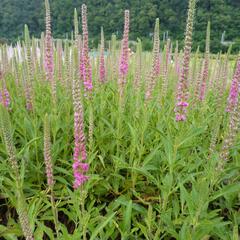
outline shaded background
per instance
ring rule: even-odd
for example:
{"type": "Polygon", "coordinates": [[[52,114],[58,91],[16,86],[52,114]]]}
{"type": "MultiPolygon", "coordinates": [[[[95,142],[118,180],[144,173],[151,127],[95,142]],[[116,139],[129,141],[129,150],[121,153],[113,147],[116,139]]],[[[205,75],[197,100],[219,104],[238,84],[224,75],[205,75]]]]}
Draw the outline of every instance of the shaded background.
{"type": "MultiPolygon", "coordinates": [[[[88,7],[88,19],[90,43],[90,47],[96,47],[99,41],[100,35],[100,27],[103,25],[106,39],[110,39],[111,34],[115,33],[119,39],[121,37],[123,26],[123,13],[124,9],[130,9],[130,40],[136,40],[139,36],[143,41],[143,47],[148,51],[152,46],[151,35],[156,17],[160,17],[160,25],[161,39],[163,35],[167,30],[169,37],[173,40],[179,40],[181,46],[183,42],[187,11],[188,0],[84,0],[50,0],[52,19],[53,34],[55,38],[59,38],[70,37],[73,29],[73,12],[76,7],[80,16],[82,3],[86,3],[88,7]]],[[[221,44],[221,35],[225,31],[225,40],[235,42],[233,49],[237,53],[240,49],[240,0],[198,0],[196,16],[194,27],[194,49],[199,45],[201,50],[204,51],[205,33],[208,19],[211,21],[211,51],[216,52],[221,50],[225,51],[227,47],[221,44]]],[[[44,29],[44,0],[0,0],[0,41],[16,41],[19,37],[21,38],[24,24],[28,24],[31,34],[38,38],[44,29]]]]}

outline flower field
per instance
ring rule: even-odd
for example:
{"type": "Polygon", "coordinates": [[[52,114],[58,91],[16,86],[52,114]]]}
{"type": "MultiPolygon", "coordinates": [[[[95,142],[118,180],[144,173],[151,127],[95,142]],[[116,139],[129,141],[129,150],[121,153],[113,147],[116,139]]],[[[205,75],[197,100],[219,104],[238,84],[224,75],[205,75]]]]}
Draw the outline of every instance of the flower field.
{"type": "Polygon", "coordinates": [[[122,39],[118,40],[114,34],[110,40],[104,39],[104,28],[102,28],[97,53],[93,54],[89,47],[88,24],[95,24],[87,22],[87,6],[83,4],[81,13],[73,12],[74,31],[71,39],[53,39],[51,28],[51,15],[49,1],[45,0],[46,19],[46,31],[39,40],[31,36],[27,24],[24,29],[24,40],[14,45],[0,45],[0,170],[0,239],[13,240],[21,239],[98,240],[116,239],[179,240],[239,240],[240,208],[240,104],[239,100],[240,68],[240,57],[231,53],[231,45],[227,53],[211,54],[210,44],[211,34],[211,23],[206,21],[206,48],[204,53],[192,51],[192,37],[194,29],[195,0],[190,0],[187,14],[184,48],[180,49],[177,42],[169,39],[160,43],[159,35],[161,23],[156,19],[153,37],[153,52],[142,51],[141,39],[137,39],[132,51],[129,47],[129,33],[131,29],[131,11],[127,10],[123,11],[123,20],[122,39]]]}

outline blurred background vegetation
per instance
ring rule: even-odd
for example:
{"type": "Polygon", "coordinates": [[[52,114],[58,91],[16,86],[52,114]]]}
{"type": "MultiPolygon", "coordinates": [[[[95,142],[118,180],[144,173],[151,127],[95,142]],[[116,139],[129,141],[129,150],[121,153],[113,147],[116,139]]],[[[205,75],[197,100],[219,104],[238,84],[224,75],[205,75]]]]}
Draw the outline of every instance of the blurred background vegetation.
{"type": "MultiPolygon", "coordinates": [[[[53,34],[55,38],[71,38],[71,32],[73,29],[73,12],[76,7],[80,16],[82,2],[88,5],[88,14],[90,46],[96,48],[100,37],[100,26],[104,27],[105,36],[108,41],[114,32],[120,40],[123,27],[123,13],[124,9],[130,9],[131,19],[130,39],[135,40],[139,37],[143,42],[143,46],[146,51],[152,49],[152,34],[155,18],[160,18],[161,40],[168,35],[173,41],[178,40],[181,47],[183,43],[188,0],[84,0],[50,0],[52,15],[52,20],[53,34]]],[[[233,52],[237,53],[240,49],[240,0],[198,0],[194,30],[194,50],[199,45],[201,51],[204,51],[205,37],[205,33],[208,19],[211,21],[211,52],[226,51],[229,42],[233,42],[233,52]],[[225,32],[224,45],[221,40],[224,30],[225,32]]],[[[44,29],[44,18],[45,14],[44,7],[44,0],[0,0],[0,42],[10,42],[15,41],[22,37],[24,23],[28,24],[31,34],[38,38],[44,29]]]]}

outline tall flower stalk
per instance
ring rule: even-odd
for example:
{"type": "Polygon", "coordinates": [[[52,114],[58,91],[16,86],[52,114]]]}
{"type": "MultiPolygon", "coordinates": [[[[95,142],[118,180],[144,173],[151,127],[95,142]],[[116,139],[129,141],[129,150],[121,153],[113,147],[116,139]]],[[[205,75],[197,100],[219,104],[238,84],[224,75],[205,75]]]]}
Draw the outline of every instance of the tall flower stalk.
{"type": "Polygon", "coordinates": [[[209,152],[209,160],[216,150],[217,143],[218,139],[218,137],[222,122],[224,116],[223,115],[223,96],[224,92],[223,88],[224,84],[224,70],[222,62],[222,57],[220,57],[220,59],[217,64],[218,65],[217,70],[216,79],[217,85],[216,89],[213,89],[218,93],[216,94],[215,95],[214,108],[216,109],[215,112],[216,118],[214,124],[213,122],[214,128],[212,132],[212,135],[210,143],[209,152]]]}
{"type": "Polygon", "coordinates": [[[65,40],[64,49],[64,84],[67,90],[68,89],[69,89],[71,85],[70,82],[71,82],[70,67],[71,66],[70,53],[69,43],[68,40],[65,40]]]}
{"type": "Polygon", "coordinates": [[[156,79],[159,73],[160,73],[159,57],[159,53],[160,45],[159,47],[160,42],[159,37],[159,19],[157,18],[155,22],[154,35],[153,50],[152,67],[149,76],[148,75],[147,88],[145,94],[145,100],[147,101],[151,99],[152,97],[152,93],[156,84],[156,79]]]}
{"type": "Polygon", "coordinates": [[[215,79],[213,81],[213,89],[215,89],[216,87],[218,95],[220,95],[220,91],[221,93],[223,88],[222,87],[223,84],[221,82],[221,74],[223,66],[222,60],[222,56],[223,55],[219,54],[216,66],[216,72],[215,79]]]}
{"type": "Polygon", "coordinates": [[[77,47],[78,43],[78,38],[79,32],[79,28],[78,17],[77,10],[75,7],[74,12],[74,30],[75,44],[77,47]]]}
{"type": "Polygon", "coordinates": [[[223,105],[224,87],[224,64],[223,57],[221,54],[218,69],[218,73],[216,77],[216,85],[215,89],[216,89],[215,93],[216,99],[215,97],[216,104],[216,108],[219,112],[220,111],[222,110],[224,105],[223,105]]]}
{"type": "Polygon", "coordinates": [[[10,99],[10,95],[8,90],[6,86],[6,85],[5,81],[4,84],[3,89],[0,89],[0,102],[7,110],[10,106],[10,102],[11,103],[10,99]]]}
{"type": "Polygon", "coordinates": [[[99,67],[99,80],[102,84],[103,83],[106,81],[106,72],[105,67],[104,52],[104,36],[103,27],[101,27],[101,39],[100,52],[99,67]]]}
{"type": "Polygon", "coordinates": [[[34,75],[38,75],[39,71],[38,61],[37,54],[37,43],[35,38],[33,36],[31,43],[32,41],[32,55],[31,53],[32,65],[34,70],[33,74],[34,72],[34,75]]]}
{"type": "Polygon", "coordinates": [[[197,73],[198,73],[197,71],[198,67],[197,69],[198,60],[199,50],[199,45],[195,53],[193,61],[191,74],[190,79],[190,84],[193,90],[195,86],[196,85],[197,73]]]}
{"type": "Polygon", "coordinates": [[[73,99],[74,113],[74,148],[73,159],[74,163],[73,164],[74,182],[73,187],[76,189],[80,187],[83,183],[87,181],[89,177],[85,175],[89,168],[89,164],[84,162],[87,160],[87,155],[85,142],[84,125],[83,107],[82,103],[81,92],[81,87],[80,80],[78,76],[77,51],[78,50],[74,49],[74,58],[75,62],[74,71],[75,72],[73,81],[72,90],[73,99]]]}
{"type": "Polygon", "coordinates": [[[56,102],[56,85],[54,77],[54,62],[53,49],[53,45],[51,29],[51,21],[50,8],[49,1],[47,0],[45,0],[45,4],[46,16],[45,21],[46,25],[45,42],[45,64],[46,78],[51,84],[52,89],[53,101],[56,102]]]}
{"type": "Polygon", "coordinates": [[[54,186],[53,169],[51,151],[51,144],[50,127],[49,118],[47,114],[45,115],[44,124],[44,154],[45,168],[47,179],[47,183],[50,190],[51,203],[52,207],[53,214],[54,218],[55,227],[58,237],[59,232],[58,219],[58,214],[55,202],[54,195],[54,186]]]}
{"type": "Polygon", "coordinates": [[[117,49],[115,48],[117,48],[116,44],[117,46],[117,42],[116,35],[114,34],[112,34],[110,44],[110,60],[112,67],[110,70],[111,76],[111,80],[115,79],[116,78],[117,78],[118,73],[117,68],[118,64],[117,49]]]}
{"type": "Polygon", "coordinates": [[[217,70],[218,72],[219,58],[219,53],[218,53],[215,60],[215,63],[212,68],[213,68],[213,71],[210,78],[209,85],[209,90],[212,91],[215,85],[216,77],[218,73],[217,70]]]}
{"type": "Polygon", "coordinates": [[[217,167],[218,169],[218,170],[222,171],[224,168],[225,163],[229,160],[229,156],[230,150],[233,146],[237,135],[239,130],[240,120],[240,105],[239,98],[236,105],[230,114],[230,118],[226,133],[226,135],[225,135],[222,147],[220,154],[220,160],[217,167]]]}
{"type": "Polygon", "coordinates": [[[203,60],[200,60],[198,65],[199,65],[198,73],[197,76],[195,85],[194,94],[194,99],[195,101],[194,100],[195,103],[198,102],[200,89],[201,89],[201,83],[204,69],[204,65],[203,60]]]}
{"type": "MultiPolygon", "coordinates": [[[[32,86],[34,79],[33,74],[33,70],[31,60],[31,52],[30,41],[30,37],[28,27],[29,26],[25,25],[25,37],[26,55],[26,68],[22,69],[26,71],[24,72],[28,74],[25,76],[27,77],[23,76],[25,80],[25,85],[26,103],[26,108],[28,111],[32,111],[33,109],[33,91],[32,86]]],[[[24,64],[23,67],[25,66],[24,64]]]]}
{"type": "Polygon", "coordinates": [[[92,73],[89,55],[88,40],[88,34],[87,15],[87,7],[84,3],[82,6],[82,23],[83,41],[83,50],[82,48],[83,54],[83,76],[85,91],[89,93],[91,93],[93,87],[92,82],[92,73]]]}
{"type": "Polygon", "coordinates": [[[83,60],[83,44],[82,37],[80,34],[78,37],[78,47],[79,63],[79,76],[82,81],[83,81],[83,73],[84,69],[83,60]]]}
{"type": "Polygon", "coordinates": [[[135,66],[135,70],[134,85],[133,83],[134,89],[138,92],[136,92],[137,94],[140,89],[141,85],[141,78],[142,62],[142,44],[140,39],[138,39],[137,46],[135,62],[136,62],[135,66]]]}
{"type": "Polygon", "coordinates": [[[41,33],[40,44],[40,60],[39,58],[40,62],[40,78],[42,82],[46,81],[45,66],[45,39],[44,32],[41,33]]]}
{"type": "MultiPolygon", "coordinates": [[[[236,138],[239,129],[240,121],[240,112],[239,91],[240,74],[240,70],[239,57],[238,59],[235,72],[233,79],[231,88],[230,93],[230,98],[233,97],[229,103],[228,101],[229,115],[229,120],[225,134],[222,146],[220,153],[220,160],[218,163],[217,169],[221,172],[224,168],[225,163],[229,160],[229,156],[230,150],[232,147],[236,138]],[[236,85],[236,82],[238,82],[238,85],[236,85]],[[231,92],[232,92],[232,96],[231,97],[231,92]]],[[[217,103],[216,109],[222,109],[224,87],[224,73],[225,69],[222,66],[223,59],[221,57],[221,64],[219,68],[220,68],[218,72],[220,72],[219,75],[222,81],[222,84],[218,83],[219,86],[217,103]]],[[[230,99],[227,100],[229,101],[230,99]]]]}
{"type": "Polygon", "coordinates": [[[84,86],[86,93],[86,95],[89,101],[89,135],[90,149],[92,146],[93,140],[94,120],[93,108],[92,97],[92,91],[93,87],[92,80],[92,72],[90,60],[89,56],[88,39],[88,34],[87,15],[87,7],[84,3],[82,6],[82,22],[83,42],[83,50],[82,48],[83,54],[83,80],[84,86]]]}
{"type": "Polygon", "coordinates": [[[139,106],[142,104],[140,103],[141,97],[141,86],[142,80],[141,82],[142,76],[142,44],[140,39],[138,39],[137,46],[136,57],[135,62],[136,60],[135,69],[135,75],[134,82],[133,86],[135,90],[136,102],[136,114],[137,118],[139,116],[140,108],[139,106]]]}
{"type": "Polygon", "coordinates": [[[165,97],[167,93],[168,83],[168,77],[169,65],[171,53],[171,45],[170,47],[171,43],[169,38],[167,41],[167,43],[165,49],[165,61],[163,75],[162,91],[162,95],[163,99],[165,97]]]}
{"type": "Polygon", "coordinates": [[[223,79],[223,83],[222,88],[223,86],[223,92],[225,92],[227,87],[228,81],[229,71],[229,67],[228,54],[226,54],[225,57],[223,68],[223,73],[222,75],[223,79]]]}
{"type": "Polygon", "coordinates": [[[180,72],[179,57],[179,52],[178,41],[176,41],[176,44],[174,56],[174,65],[176,74],[179,76],[180,72]]]}
{"type": "Polygon", "coordinates": [[[74,30],[75,46],[77,50],[78,48],[77,63],[79,67],[78,68],[78,76],[82,81],[83,79],[83,68],[84,70],[83,61],[83,53],[82,42],[82,38],[80,34],[79,33],[79,26],[77,10],[75,7],[74,12],[74,30]]]}
{"type": "Polygon", "coordinates": [[[19,69],[18,63],[17,60],[17,53],[16,49],[15,49],[13,57],[13,62],[15,77],[15,82],[18,87],[20,84],[19,69]]]}
{"type": "Polygon", "coordinates": [[[9,61],[8,52],[8,48],[7,44],[4,44],[1,49],[1,59],[3,67],[3,74],[4,78],[5,76],[9,71],[10,70],[9,67],[9,61]]]}
{"type": "Polygon", "coordinates": [[[227,108],[226,111],[228,112],[232,112],[236,106],[238,102],[239,89],[240,83],[240,56],[239,56],[237,61],[237,65],[236,70],[233,77],[232,81],[229,95],[228,100],[227,108]]]}
{"type": "Polygon", "coordinates": [[[10,104],[10,95],[6,86],[6,83],[4,79],[4,70],[2,66],[0,64],[0,82],[2,86],[1,85],[0,92],[0,102],[5,108],[9,108],[10,104]]]}
{"type": "Polygon", "coordinates": [[[188,106],[188,94],[189,96],[188,89],[188,82],[189,66],[191,54],[192,38],[193,28],[193,24],[195,11],[196,1],[194,0],[189,0],[189,6],[187,22],[186,28],[185,39],[184,53],[180,79],[179,78],[177,93],[177,101],[175,109],[176,119],[176,121],[185,121],[186,119],[186,109],[188,106]]]}
{"type": "Polygon", "coordinates": [[[129,51],[128,47],[129,33],[129,10],[125,10],[124,26],[124,30],[123,37],[121,44],[121,53],[119,69],[119,82],[118,80],[119,90],[120,105],[122,108],[123,102],[124,89],[125,87],[127,74],[128,72],[129,51]]]}
{"type": "Polygon", "coordinates": [[[16,186],[15,192],[17,200],[17,205],[16,207],[19,218],[20,223],[24,236],[27,240],[34,240],[33,236],[29,221],[27,210],[27,204],[24,196],[22,187],[21,182],[21,178],[20,176],[18,163],[16,155],[16,150],[13,141],[11,132],[10,119],[7,111],[1,105],[0,108],[0,124],[3,140],[5,144],[8,156],[9,163],[12,169],[15,182],[16,186]]]}
{"type": "Polygon", "coordinates": [[[199,96],[199,100],[202,101],[204,100],[206,92],[206,88],[209,72],[209,62],[210,44],[210,23],[209,21],[207,26],[206,41],[205,57],[204,62],[204,68],[202,78],[201,86],[199,96]]]}
{"type": "Polygon", "coordinates": [[[62,40],[58,39],[57,44],[57,76],[59,83],[63,86],[64,86],[63,79],[63,74],[62,70],[63,62],[63,55],[62,40]]]}
{"type": "Polygon", "coordinates": [[[48,186],[52,189],[54,185],[53,174],[53,170],[51,154],[51,147],[50,130],[49,119],[47,114],[45,115],[44,124],[44,158],[46,171],[47,181],[48,186]]]}

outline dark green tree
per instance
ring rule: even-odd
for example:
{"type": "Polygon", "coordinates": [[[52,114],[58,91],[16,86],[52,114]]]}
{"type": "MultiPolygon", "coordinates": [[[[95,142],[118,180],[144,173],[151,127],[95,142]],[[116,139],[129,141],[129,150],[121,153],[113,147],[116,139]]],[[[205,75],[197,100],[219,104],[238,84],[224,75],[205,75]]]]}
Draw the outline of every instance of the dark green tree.
{"type": "MultiPolygon", "coordinates": [[[[180,46],[184,36],[184,31],[186,22],[187,6],[187,0],[90,0],[50,0],[52,19],[53,34],[55,38],[61,38],[70,37],[73,30],[73,12],[75,7],[81,17],[81,3],[86,3],[88,7],[89,32],[90,42],[97,46],[100,36],[100,30],[103,25],[106,39],[109,39],[114,32],[120,40],[123,27],[123,17],[124,9],[130,9],[130,40],[136,40],[139,36],[143,41],[143,46],[147,46],[151,42],[155,19],[160,18],[160,28],[161,40],[164,32],[168,31],[169,37],[174,40],[179,40],[180,46]]],[[[235,41],[239,44],[240,38],[240,0],[202,0],[197,2],[197,7],[194,28],[194,35],[193,50],[199,45],[201,50],[204,51],[206,26],[209,19],[212,25],[211,34],[211,51],[215,52],[226,49],[221,43],[222,32],[226,31],[225,38],[226,41],[235,41]]],[[[24,23],[28,25],[31,34],[38,37],[44,29],[45,13],[43,0],[0,0],[0,39],[6,39],[13,41],[22,36],[24,23]]],[[[237,43],[233,48],[236,51],[240,50],[237,43]]]]}

